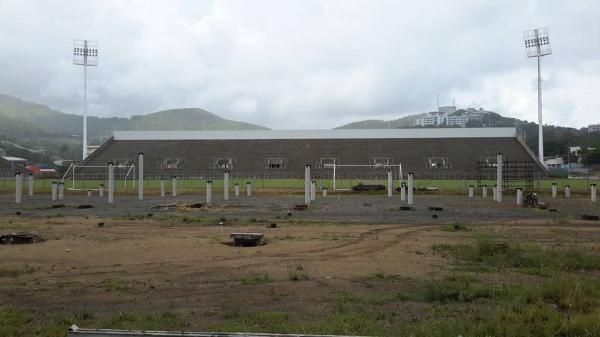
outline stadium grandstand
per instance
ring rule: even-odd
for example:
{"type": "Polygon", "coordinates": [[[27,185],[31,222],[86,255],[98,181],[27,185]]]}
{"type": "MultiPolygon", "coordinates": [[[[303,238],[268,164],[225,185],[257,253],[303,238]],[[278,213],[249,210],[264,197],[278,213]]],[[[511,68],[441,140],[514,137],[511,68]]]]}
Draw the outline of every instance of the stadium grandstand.
{"type": "Polygon", "coordinates": [[[495,174],[496,153],[503,153],[505,160],[536,178],[544,176],[546,171],[528,147],[517,135],[515,128],[434,128],[429,129],[324,130],[192,131],[115,131],[113,137],[82,162],[78,172],[87,174],[92,179],[96,174],[105,175],[104,166],[111,162],[118,167],[131,167],[136,165],[138,152],[144,153],[144,172],[149,177],[162,178],[172,176],[206,179],[219,179],[225,170],[231,172],[232,177],[243,178],[271,178],[290,179],[303,178],[305,165],[311,164],[314,178],[330,179],[335,172],[337,179],[377,179],[386,175],[389,168],[397,175],[412,172],[417,179],[465,179],[492,178],[495,174]]]}

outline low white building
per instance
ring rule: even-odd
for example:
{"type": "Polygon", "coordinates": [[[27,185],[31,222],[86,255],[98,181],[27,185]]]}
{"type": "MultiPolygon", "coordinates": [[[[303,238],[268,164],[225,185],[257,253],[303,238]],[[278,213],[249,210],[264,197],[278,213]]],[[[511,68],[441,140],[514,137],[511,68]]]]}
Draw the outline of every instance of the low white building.
{"type": "Polygon", "coordinates": [[[559,168],[563,165],[565,164],[563,158],[559,156],[555,157],[550,157],[544,158],[544,163],[546,167],[551,168],[559,168]]]}

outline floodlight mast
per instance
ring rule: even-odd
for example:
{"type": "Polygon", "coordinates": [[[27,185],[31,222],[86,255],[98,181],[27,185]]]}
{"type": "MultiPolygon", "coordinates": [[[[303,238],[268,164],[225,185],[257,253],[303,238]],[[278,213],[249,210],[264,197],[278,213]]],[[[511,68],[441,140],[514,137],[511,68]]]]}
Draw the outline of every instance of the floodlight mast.
{"type": "Polygon", "coordinates": [[[524,32],[524,39],[527,57],[531,58],[536,56],[537,60],[537,70],[538,78],[537,82],[538,86],[538,124],[539,129],[538,136],[538,157],[541,164],[544,165],[543,129],[542,108],[541,63],[541,59],[543,56],[552,54],[549,38],[548,28],[546,27],[524,32]]]}
{"type": "Polygon", "coordinates": [[[84,70],[84,105],[82,147],[82,160],[86,159],[87,155],[87,78],[87,66],[98,66],[98,41],[80,40],[73,40],[73,64],[78,65],[82,65],[84,70]]]}

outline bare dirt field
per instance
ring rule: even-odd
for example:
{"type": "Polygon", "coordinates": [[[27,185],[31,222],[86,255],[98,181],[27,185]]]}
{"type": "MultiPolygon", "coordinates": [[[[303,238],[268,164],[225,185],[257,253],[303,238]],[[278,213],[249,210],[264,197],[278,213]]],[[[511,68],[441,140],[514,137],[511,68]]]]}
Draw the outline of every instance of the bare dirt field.
{"type": "MultiPolygon", "coordinates": [[[[600,274],[600,222],[579,220],[581,214],[598,214],[598,206],[583,199],[557,200],[550,204],[556,211],[515,208],[511,199],[499,205],[491,201],[457,196],[418,195],[413,210],[399,210],[400,198],[377,195],[341,195],[318,200],[306,211],[293,210],[302,197],[290,195],[263,195],[194,208],[186,207],[200,200],[191,196],[163,199],[152,197],[140,202],[130,196],[118,198],[115,205],[82,196],[69,196],[62,203],[65,207],[54,208],[45,195],[16,206],[2,195],[0,233],[23,231],[39,234],[47,241],[28,245],[0,245],[0,322],[14,327],[0,330],[0,334],[26,336],[30,333],[63,336],[65,327],[74,323],[82,327],[94,327],[200,331],[210,330],[381,335],[439,335],[435,332],[464,331],[452,322],[463,316],[478,322],[464,336],[498,331],[471,316],[487,310],[509,310],[500,303],[514,300],[512,291],[505,293],[495,287],[527,293],[526,285],[540,285],[572,279],[597,279],[600,274]],[[263,232],[268,244],[256,247],[237,247],[230,245],[229,232],[263,232]],[[93,209],[77,209],[81,204],[92,204],[93,209]],[[439,331],[427,330],[428,326],[439,327],[439,331]],[[430,205],[444,209],[432,212],[430,205]]],[[[600,315],[600,300],[588,304],[582,315],[600,315]]],[[[556,304],[559,326],[563,327],[561,303],[556,304]]],[[[596,292],[597,282],[582,291],[596,292]]],[[[600,329],[592,323],[586,329],[600,329]]]]}

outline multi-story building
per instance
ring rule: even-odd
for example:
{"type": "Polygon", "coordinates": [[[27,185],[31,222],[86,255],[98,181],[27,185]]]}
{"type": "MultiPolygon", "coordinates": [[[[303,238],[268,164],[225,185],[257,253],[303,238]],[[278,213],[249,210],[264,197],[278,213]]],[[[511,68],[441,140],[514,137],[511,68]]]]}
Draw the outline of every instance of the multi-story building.
{"type": "Polygon", "coordinates": [[[446,114],[437,112],[431,112],[426,116],[422,118],[420,118],[416,120],[416,126],[426,127],[427,126],[436,126],[441,125],[445,123],[446,114]]]}
{"type": "Polygon", "coordinates": [[[466,127],[467,122],[469,121],[469,117],[465,115],[462,115],[458,116],[446,116],[445,121],[446,119],[446,125],[449,126],[455,126],[466,127]]]}
{"type": "Polygon", "coordinates": [[[600,124],[590,124],[588,127],[588,131],[589,133],[600,132],[600,124]]]}

